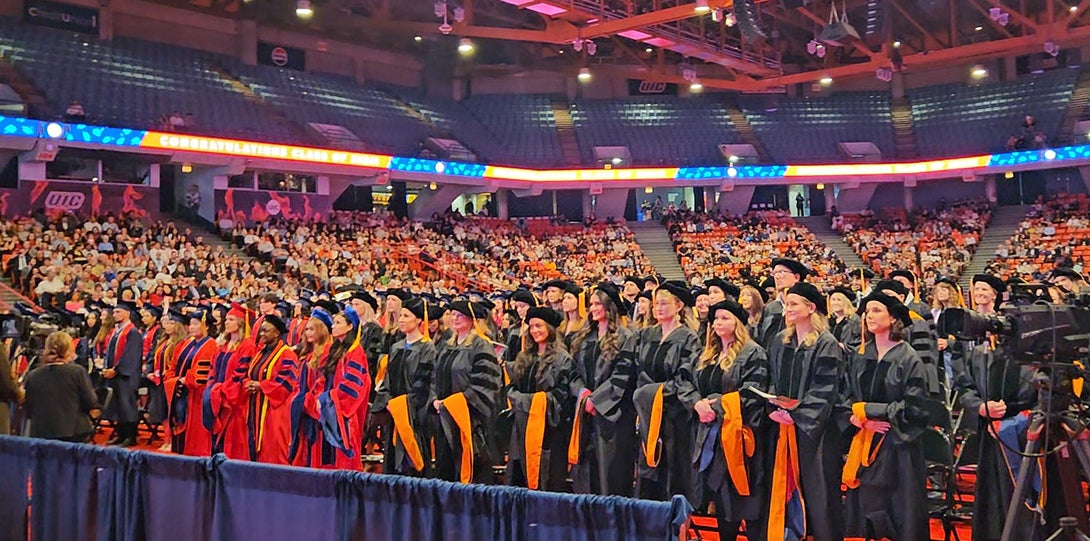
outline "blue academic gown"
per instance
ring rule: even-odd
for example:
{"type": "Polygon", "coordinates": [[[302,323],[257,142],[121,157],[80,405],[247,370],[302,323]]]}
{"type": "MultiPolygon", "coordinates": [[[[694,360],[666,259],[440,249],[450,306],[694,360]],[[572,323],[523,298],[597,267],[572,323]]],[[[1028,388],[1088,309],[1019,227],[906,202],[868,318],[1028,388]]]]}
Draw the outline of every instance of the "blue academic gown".
{"type": "Polygon", "coordinates": [[[105,367],[118,371],[115,378],[105,380],[107,387],[113,390],[113,396],[102,416],[107,420],[124,423],[135,423],[140,419],[137,404],[137,391],[141,384],[143,347],[143,336],[131,322],[120,329],[114,331],[109,338],[104,358],[105,367]]]}

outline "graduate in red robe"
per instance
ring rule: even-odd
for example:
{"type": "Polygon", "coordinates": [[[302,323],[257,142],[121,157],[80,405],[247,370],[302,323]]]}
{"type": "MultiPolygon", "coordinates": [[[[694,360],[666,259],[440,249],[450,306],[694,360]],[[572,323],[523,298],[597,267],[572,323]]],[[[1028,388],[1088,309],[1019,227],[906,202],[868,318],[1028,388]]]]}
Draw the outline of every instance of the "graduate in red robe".
{"type": "Polygon", "coordinates": [[[324,437],[320,437],[318,451],[311,461],[313,467],[362,470],[362,437],[368,414],[369,399],[372,386],[365,353],[356,337],[360,321],[358,314],[349,306],[344,311],[332,316],[330,331],[333,340],[325,364],[316,368],[316,379],[308,396],[316,394],[316,399],[305,401],[306,414],[320,423],[324,437]]]}
{"type": "Polygon", "coordinates": [[[292,438],[291,429],[291,404],[298,391],[299,379],[299,363],[296,354],[282,339],[288,332],[287,324],[277,314],[267,314],[263,318],[258,334],[258,349],[241,378],[242,392],[237,407],[244,411],[249,458],[259,462],[286,465],[290,464],[289,453],[292,438]]]}
{"type": "Polygon", "coordinates": [[[292,427],[293,439],[290,457],[293,465],[305,467],[321,467],[321,458],[324,437],[317,415],[311,415],[311,411],[317,412],[317,398],[324,390],[323,379],[320,375],[328,360],[332,339],[330,334],[332,327],[332,317],[328,311],[317,307],[308,318],[301,332],[301,342],[296,350],[300,360],[300,388],[292,406],[292,427]]]}
{"type": "Polygon", "coordinates": [[[174,365],[170,375],[163,384],[169,401],[169,416],[172,435],[171,444],[173,452],[193,456],[208,456],[211,451],[211,434],[202,424],[201,417],[204,388],[208,381],[208,376],[217,347],[215,341],[209,334],[209,329],[212,325],[212,313],[206,309],[190,313],[188,326],[189,338],[175,349],[174,365]]]}
{"type": "Polygon", "coordinates": [[[242,392],[240,378],[245,372],[257,348],[251,339],[249,322],[252,318],[252,313],[242,305],[234,303],[224,317],[224,329],[218,343],[208,385],[205,390],[203,417],[204,425],[212,433],[212,454],[223,453],[229,458],[243,460],[249,457],[244,417],[232,404],[238,403],[242,392]]]}

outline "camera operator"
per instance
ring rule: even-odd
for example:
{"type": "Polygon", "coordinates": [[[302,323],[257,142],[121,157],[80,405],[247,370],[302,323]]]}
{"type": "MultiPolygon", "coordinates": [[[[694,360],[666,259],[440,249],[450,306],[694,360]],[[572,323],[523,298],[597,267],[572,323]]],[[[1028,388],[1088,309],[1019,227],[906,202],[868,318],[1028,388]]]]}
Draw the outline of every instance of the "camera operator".
{"type": "Polygon", "coordinates": [[[25,407],[30,423],[29,436],[73,442],[89,442],[93,432],[90,415],[98,410],[97,399],[86,369],[72,362],[76,357],[72,336],[62,331],[56,331],[48,336],[37,366],[27,374],[25,383],[26,391],[25,407]]]}
{"type": "Polygon", "coordinates": [[[1087,284],[1083,276],[1077,271],[1069,267],[1057,267],[1051,273],[1049,277],[1049,283],[1059,289],[1064,298],[1085,292],[1087,288],[1087,284]]]}
{"type": "MultiPolygon", "coordinates": [[[[1009,459],[1002,444],[997,438],[998,432],[989,426],[994,422],[1016,421],[1022,411],[1032,409],[1036,404],[1033,369],[1019,364],[997,344],[998,337],[990,336],[967,352],[964,364],[956,365],[955,386],[970,427],[975,416],[979,439],[979,449],[972,529],[972,539],[980,541],[992,541],[1000,539],[1005,517],[1013,492],[1012,467],[1017,467],[1018,456],[1009,459]]],[[[970,293],[973,309],[983,315],[996,315],[1007,286],[999,277],[979,274],[972,277],[970,293]]],[[[1015,535],[1012,539],[1030,539],[1034,521],[1030,516],[1016,523],[1026,531],[1015,535]]],[[[1020,512],[1030,513],[1026,506],[1019,506],[1020,512]]]]}

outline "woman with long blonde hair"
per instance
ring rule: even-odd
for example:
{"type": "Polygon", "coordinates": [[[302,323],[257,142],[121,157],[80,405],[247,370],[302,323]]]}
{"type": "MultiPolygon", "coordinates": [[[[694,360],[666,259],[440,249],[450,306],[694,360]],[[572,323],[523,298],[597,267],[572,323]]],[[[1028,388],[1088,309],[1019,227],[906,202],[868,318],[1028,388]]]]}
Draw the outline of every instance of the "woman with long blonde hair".
{"type": "Polygon", "coordinates": [[[640,330],[637,349],[638,381],[633,398],[639,419],[639,427],[642,441],[641,454],[637,459],[638,469],[636,497],[664,501],[674,494],[684,493],[689,486],[691,474],[691,435],[688,424],[699,396],[694,385],[693,371],[701,351],[700,341],[696,335],[692,308],[695,301],[687,285],[680,281],[665,281],[654,293],[653,314],[658,323],[640,330]]]}
{"type": "Polygon", "coordinates": [[[298,466],[308,466],[321,467],[314,462],[315,455],[320,456],[321,446],[317,444],[322,435],[319,419],[302,413],[306,411],[317,411],[317,397],[326,390],[318,386],[320,372],[326,364],[332,342],[331,333],[333,322],[332,315],[320,308],[315,308],[304,323],[303,330],[302,343],[297,346],[300,365],[299,390],[293,405],[293,416],[297,415],[299,419],[292,419],[296,428],[289,454],[292,464],[298,466]]]}
{"type": "MultiPolygon", "coordinates": [[[[763,465],[764,451],[757,446],[749,456],[742,452],[746,440],[766,441],[764,428],[769,424],[764,415],[764,402],[753,394],[739,392],[746,386],[765,392],[768,386],[768,365],[765,352],[752,338],[745,324],[748,314],[738,302],[728,299],[710,306],[707,317],[708,332],[705,347],[697,363],[695,382],[700,399],[694,406],[695,417],[691,426],[695,449],[713,448],[710,460],[699,463],[687,495],[701,510],[714,507],[720,539],[736,539],[741,521],[754,521],[764,513],[760,506],[767,489],[763,465]]],[[[755,530],[747,529],[752,537],[755,530]]]]}
{"type": "Polygon", "coordinates": [[[234,302],[224,317],[223,330],[217,340],[217,350],[209,378],[209,382],[204,391],[205,396],[203,417],[205,425],[212,433],[212,454],[223,453],[230,458],[244,461],[249,455],[246,439],[246,427],[240,424],[241,416],[231,406],[234,401],[225,397],[224,392],[230,388],[237,388],[226,384],[242,377],[256,349],[254,342],[250,339],[251,323],[255,317],[254,313],[245,306],[234,302]]]}
{"type": "Polygon", "coordinates": [[[634,311],[635,315],[632,325],[637,330],[652,326],[657,323],[653,314],[652,306],[653,302],[653,292],[649,290],[644,290],[639,293],[636,298],[634,311]]]}
{"type": "MultiPolygon", "coordinates": [[[[786,398],[787,402],[773,401],[774,411],[768,415],[780,428],[772,432],[777,456],[772,471],[774,487],[793,471],[796,475],[805,506],[806,532],[792,532],[799,538],[808,534],[817,539],[842,539],[844,530],[840,486],[842,467],[839,432],[831,415],[838,398],[838,385],[841,379],[844,352],[836,338],[828,331],[827,299],[814,285],[798,281],[783,294],[783,320],[785,327],[771,342],[769,351],[770,393],[786,398]],[[790,458],[788,449],[796,446],[791,440],[797,441],[797,456],[790,458]],[[805,468],[793,468],[789,461],[793,459],[805,468]]],[[[771,498],[772,511],[767,516],[782,516],[786,493],[772,493],[771,498]]],[[[768,524],[770,538],[784,536],[784,527],[791,527],[792,521],[768,524]]]]}
{"type": "Polygon", "coordinates": [[[617,287],[606,281],[594,289],[591,296],[587,322],[573,337],[570,351],[574,358],[575,378],[571,387],[575,403],[576,429],[569,444],[569,459],[574,492],[631,497],[636,450],[635,413],[631,398],[635,383],[636,332],[622,324],[623,301],[617,287]]]}

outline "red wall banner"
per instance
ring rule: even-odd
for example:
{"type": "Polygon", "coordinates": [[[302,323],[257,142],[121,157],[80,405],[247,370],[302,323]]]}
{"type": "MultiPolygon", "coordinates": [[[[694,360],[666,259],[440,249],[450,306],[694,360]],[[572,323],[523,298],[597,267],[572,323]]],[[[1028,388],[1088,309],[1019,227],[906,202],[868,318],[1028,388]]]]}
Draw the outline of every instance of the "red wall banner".
{"type": "Polygon", "coordinates": [[[332,208],[332,204],[329,195],[228,188],[215,191],[215,205],[217,218],[227,212],[235,222],[256,223],[263,222],[270,218],[281,217],[288,219],[315,220],[325,221],[332,208]]]}
{"type": "Polygon", "coordinates": [[[42,208],[48,213],[70,211],[81,217],[101,216],[111,212],[116,215],[126,214],[154,220],[160,219],[159,206],[159,189],[145,186],[49,180],[51,181],[21,181],[20,189],[0,189],[0,215],[6,217],[23,216],[42,208]]]}

